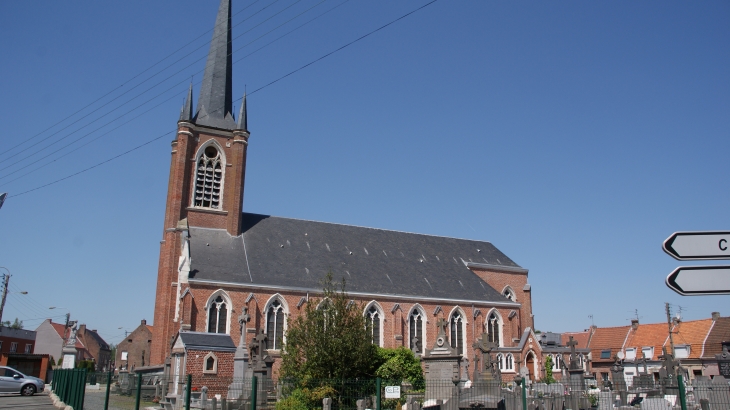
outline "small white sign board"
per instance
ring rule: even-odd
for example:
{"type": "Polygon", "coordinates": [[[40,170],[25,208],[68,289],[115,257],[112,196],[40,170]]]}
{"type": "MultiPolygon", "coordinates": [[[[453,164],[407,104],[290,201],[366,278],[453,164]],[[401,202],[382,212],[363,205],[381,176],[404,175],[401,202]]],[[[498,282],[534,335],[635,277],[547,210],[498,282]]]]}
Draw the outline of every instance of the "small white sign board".
{"type": "Polygon", "coordinates": [[[75,356],[71,354],[67,354],[63,356],[62,368],[65,369],[73,369],[75,365],[75,356]]]}
{"type": "Polygon", "coordinates": [[[386,386],[385,389],[385,398],[388,399],[399,399],[401,394],[400,390],[400,386],[386,386]]]}

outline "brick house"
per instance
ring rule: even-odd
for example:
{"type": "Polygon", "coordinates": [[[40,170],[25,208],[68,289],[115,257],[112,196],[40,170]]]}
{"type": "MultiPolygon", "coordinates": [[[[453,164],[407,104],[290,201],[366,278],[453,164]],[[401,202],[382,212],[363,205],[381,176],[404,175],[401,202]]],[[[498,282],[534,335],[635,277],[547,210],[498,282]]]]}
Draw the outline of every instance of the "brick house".
{"type": "MultiPolygon", "coordinates": [[[[111,350],[109,346],[98,333],[94,330],[87,329],[85,324],[78,326],[75,345],[76,351],[75,363],[84,360],[93,360],[96,364],[97,370],[102,370],[107,369],[110,363],[111,350]]],[[[63,356],[62,351],[64,342],[71,335],[71,329],[60,323],[55,323],[51,319],[47,319],[40,324],[36,330],[36,341],[35,352],[41,354],[48,354],[50,358],[59,361],[63,356]]]]}
{"type": "Polygon", "coordinates": [[[34,353],[34,348],[36,336],[36,332],[23,329],[14,329],[10,327],[0,326],[0,353],[19,353],[30,354],[34,353]]]}
{"type": "Polygon", "coordinates": [[[593,327],[588,331],[586,345],[590,351],[590,362],[587,372],[593,374],[599,383],[610,380],[610,369],[617,355],[623,358],[624,372],[627,382],[631,383],[634,377],[645,372],[658,379],[662,361],[660,357],[664,351],[671,352],[673,342],[675,358],[679,360],[690,381],[697,376],[712,376],[720,374],[715,356],[722,352],[722,342],[730,340],[730,317],[721,317],[718,312],[713,312],[711,318],[691,321],[676,319],[671,323],[672,341],[669,336],[669,327],[667,323],[640,324],[638,320],[631,320],[631,326],[607,327],[593,327]]]}
{"type": "MultiPolygon", "coordinates": [[[[236,318],[246,307],[251,316],[246,343],[261,329],[269,336],[269,354],[275,358],[274,375],[278,374],[280,350],[286,336],[287,323],[303,311],[303,306],[321,295],[321,279],[331,271],[336,282],[345,277],[349,296],[363,307],[363,315],[373,324],[373,342],[384,347],[404,346],[423,352],[437,338],[436,320],[447,319],[450,340],[467,362],[474,357],[472,343],[483,335],[498,346],[494,351],[507,378],[525,366],[533,380],[540,377],[543,357],[534,329],[528,270],[518,265],[490,242],[443,237],[295,219],[242,212],[249,136],[245,95],[236,121],[232,112],[232,70],[230,34],[230,0],[222,0],[197,106],[193,111],[192,86],[181,111],[176,138],[172,142],[170,174],[158,271],[151,364],[164,364],[184,332],[221,334],[217,341],[226,346],[239,344],[240,334],[236,318]]],[[[229,376],[227,368],[219,367],[219,376],[229,376]]]]}
{"type": "Polygon", "coordinates": [[[84,347],[96,364],[96,369],[99,371],[106,371],[110,369],[111,359],[111,349],[108,343],[98,334],[97,330],[91,330],[87,328],[85,324],[80,324],[77,333],[77,339],[84,347]]]}
{"type": "Polygon", "coordinates": [[[147,321],[143,319],[138,327],[125,337],[125,339],[117,345],[115,362],[118,370],[124,369],[129,370],[150,365],[150,357],[153,334],[153,326],[147,324],[147,321]]]}

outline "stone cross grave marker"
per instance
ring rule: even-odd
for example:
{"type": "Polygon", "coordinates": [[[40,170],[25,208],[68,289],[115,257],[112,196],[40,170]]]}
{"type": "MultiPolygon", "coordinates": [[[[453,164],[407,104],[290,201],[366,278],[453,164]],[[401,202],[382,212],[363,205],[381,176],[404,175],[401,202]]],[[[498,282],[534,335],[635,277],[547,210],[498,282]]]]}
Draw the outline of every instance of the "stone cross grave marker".
{"type": "Polygon", "coordinates": [[[240,327],[240,333],[241,337],[239,342],[239,346],[245,346],[246,342],[245,343],[246,335],[245,337],[247,323],[249,322],[251,317],[248,313],[248,308],[243,306],[242,312],[238,319],[240,327]]]}
{"type": "Polygon", "coordinates": [[[565,343],[571,349],[570,360],[570,365],[569,370],[573,370],[582,369],[580,365],[578,360],[578,356],[576,352],[576,347],[578,344],[578,342],[574,340],[573,336],[569,336],[569,342],[565,343]]]}

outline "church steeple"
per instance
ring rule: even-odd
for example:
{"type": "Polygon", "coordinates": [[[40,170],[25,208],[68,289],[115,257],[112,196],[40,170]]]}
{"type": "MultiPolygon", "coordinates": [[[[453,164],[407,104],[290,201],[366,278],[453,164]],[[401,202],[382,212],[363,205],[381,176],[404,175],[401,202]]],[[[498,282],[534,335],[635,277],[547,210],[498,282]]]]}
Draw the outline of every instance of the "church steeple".
{"type": "Polygon", "coordinates": [[[237,128],[232,116],[232,42],[231,19],[231,5],[230,0],[221,0],[219,8],[203,79],[195,117],[195,124],[230,130],[237,128]]]}
{"type": "Polygon", "coordinates": [[[187,97],[181,109],[180,121],[192,121],[192,107],[193,103],[192,96],[192,82],[191,82],[187,96],[187,97]]]}
{"type": "Polygon", "coordinates": [[[246,97],[246,93],[244,93],[244,95],[242,99],[242,103],[239,114],[237,125],[238,130],[248,131],[247,126],[247,114],[246,97]]]}

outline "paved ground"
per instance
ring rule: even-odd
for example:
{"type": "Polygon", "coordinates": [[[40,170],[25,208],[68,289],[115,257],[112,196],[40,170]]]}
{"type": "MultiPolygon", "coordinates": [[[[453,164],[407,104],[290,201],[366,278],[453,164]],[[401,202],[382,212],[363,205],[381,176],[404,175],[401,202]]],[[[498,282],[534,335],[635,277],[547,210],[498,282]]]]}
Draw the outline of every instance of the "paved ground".
{"type": "Polygon", "coordinates": [[[55,408],[52,404],[52,402],[47,393],[39,393],[33,396],[21,396],[18,394],[0,394],[0,409],[25,410],[50,410],[55,408]]]}
{"type": "MultiPolygon", "coordinates": [[[[84,410],[103,410],[105,398],[105,390],[100,390],[96,391],[92,390],[87,390],[85,395],[84,406],[84,410]]],[[[116,394],[111,394],[109,401],[109,410],[134,410],[136,397],[132,396],[123,396],[116,394]]],[[[148,407],[154,407],[159,408],[159,405],[142,400],[140,404],[140,409],[144,409],[148,407]]],[[[4,409],[1,403],[0,405],[0,409],[4,409]]]]}

